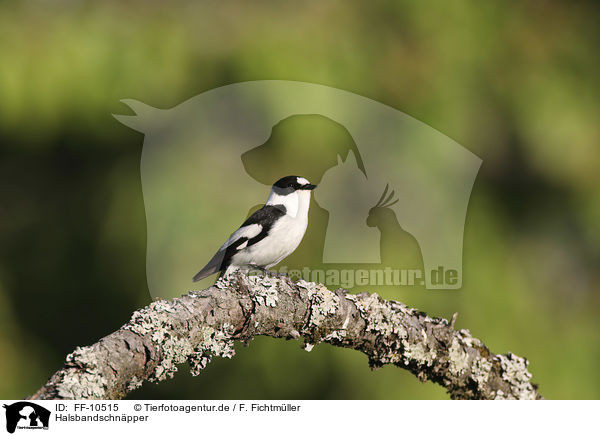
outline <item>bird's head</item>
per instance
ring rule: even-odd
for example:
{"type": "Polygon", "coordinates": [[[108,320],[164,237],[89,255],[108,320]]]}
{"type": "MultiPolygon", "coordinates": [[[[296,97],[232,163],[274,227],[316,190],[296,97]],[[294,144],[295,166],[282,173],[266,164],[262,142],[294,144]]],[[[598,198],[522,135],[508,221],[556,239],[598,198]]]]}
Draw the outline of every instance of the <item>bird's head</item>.
{"type": "Polygon", "coordinates": [[[287,176],[280,179],[273,184],[272,190],[276,192],[280,195],[288,195],[293,193],[297,191],[309,191],[314,189],[318,186],[312,184],[306,179],[302,177],[294,176],[287,176]]]}
{"type": "Polygon", "coordinates": [[[384,191],[376,205],[369,210],[369,214],[365,223],[370,227],[380,227],[383,222],[389,222],[390,220],[395,219],[395,212],[390,208],[400,200],[394,197],[396,191],[392,190],[387,197],[389,185],[386,184],[384,191]]]}
{"type": "Polygon", "coordinates": [[[273,184],[269,197],[266,203],[268,205],[281,205],[285,206],[289,214],[294,215],[298,212],[298,208],[305,204],[307,207],[310,200],[310,192],[318,186],[311,184],[308,180],[302,177],[296,176],[287,176],[280,179],[273,184]]]}

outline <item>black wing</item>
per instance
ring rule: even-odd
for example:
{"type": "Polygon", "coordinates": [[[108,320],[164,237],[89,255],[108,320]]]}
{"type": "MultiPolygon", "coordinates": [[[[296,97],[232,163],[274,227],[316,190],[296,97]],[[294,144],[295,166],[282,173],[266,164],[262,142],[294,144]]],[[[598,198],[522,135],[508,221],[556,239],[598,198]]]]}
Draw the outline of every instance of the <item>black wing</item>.
{"type": "Polygon", "coordinates": [[[267,236],[275,221],[286,214],[286,208],[282,205],[267,205],[256,211],[242,223],[240,227],[233,235],[246,227],[256,224],[261,226],[260,232],[252,237],[243,236],[236,238],[227,245],[222,246],[204,268],[194,276],[193,281],[195,282],[200,280],[219,271],[224,272],[231,263],[231,258],[240,250],[240,246],[244,245],[243,249],[251,246],[259,242],[267,236]]]}

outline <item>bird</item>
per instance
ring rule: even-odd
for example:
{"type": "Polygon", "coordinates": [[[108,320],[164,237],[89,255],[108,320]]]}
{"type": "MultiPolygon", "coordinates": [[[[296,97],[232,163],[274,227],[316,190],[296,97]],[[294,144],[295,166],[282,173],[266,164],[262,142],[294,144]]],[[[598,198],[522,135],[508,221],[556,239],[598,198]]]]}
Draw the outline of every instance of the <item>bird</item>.
{"type": "Polygon", "coordinates": [[[310,193],[318,186],[310,183],[306,178],[296,176],[286,176],[276,181],[272,186],[270,193],[264,206],[256,211],[242,223],[240,227],[230,236],[206,265],[192,279],[196,282],[218,272],[226,274],[235,269],[246,267],[254,267],[265,270],[272,267],[291,254],[299,245],[306,231],[308,224],[308,214],[310,203],[310,193]]]}

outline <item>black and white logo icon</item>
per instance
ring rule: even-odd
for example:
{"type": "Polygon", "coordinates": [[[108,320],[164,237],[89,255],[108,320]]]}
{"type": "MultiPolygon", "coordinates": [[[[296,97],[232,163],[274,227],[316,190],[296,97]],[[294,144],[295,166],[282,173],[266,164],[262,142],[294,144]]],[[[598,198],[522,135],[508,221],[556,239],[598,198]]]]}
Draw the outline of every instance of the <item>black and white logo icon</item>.
{"type": "Polygon", "coordinates": [[[6,430],[10,433],[14,433],[16,429],[48,429],[51,412],[43,407],[34,403],[22,401],[8,405],[4,405],[6,417],[6,430]]]}

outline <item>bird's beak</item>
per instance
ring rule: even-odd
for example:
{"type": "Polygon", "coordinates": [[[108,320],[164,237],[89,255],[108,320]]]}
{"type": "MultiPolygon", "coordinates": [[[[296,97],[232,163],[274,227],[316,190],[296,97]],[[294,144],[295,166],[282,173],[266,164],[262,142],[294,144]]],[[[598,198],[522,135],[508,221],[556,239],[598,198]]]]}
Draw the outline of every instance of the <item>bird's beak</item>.
{"type": "Polygon", "coordinates": [[[309,184],[308,185],[304,185],[302,188],[302,189],[307,190],[314,190],[317,186],[318,185],[309,184]]]}

